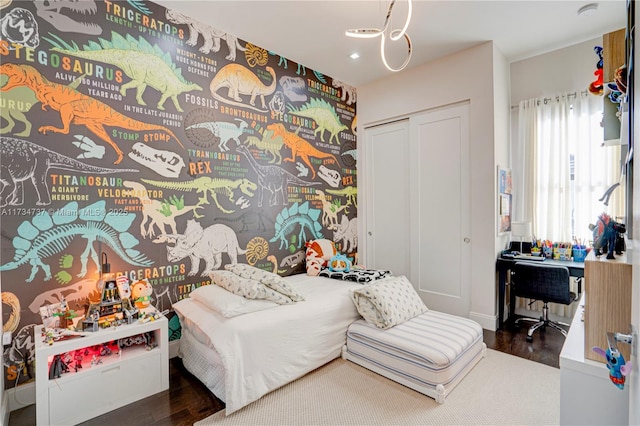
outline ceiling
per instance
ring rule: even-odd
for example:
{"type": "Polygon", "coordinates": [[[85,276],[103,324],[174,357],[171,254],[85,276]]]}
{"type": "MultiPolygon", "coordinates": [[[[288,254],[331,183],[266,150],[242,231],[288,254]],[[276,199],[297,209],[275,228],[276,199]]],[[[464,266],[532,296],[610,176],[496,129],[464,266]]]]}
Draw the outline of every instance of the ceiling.
{"type": "MultiPolygon", "coordinates": [[[[346,29],[367,27],[379,28],[383,25],[389,1],[372,0],[313,1],[309,0],[283,1],[203,1],[155,0],[160,4],[179,11],[210,25],[326,75],[355,86],[359,86],[393,74],[384,67],[380,58],[380,38],[370,39],[349,38],[344,35],[346,29]],[[359,52],[360,58],[354,61],[348,57],[352,52],[359,52]]],[[[413,46],[413,55],[407,69],[451,54],[491,40],[510,62],[516,61],[592,39],[626,26],[626,0],[599,1],[597,12],[588,16],[579,16],[577,10],[591,1],[528,1],[524,0],[502,1],[457,1],[413,0],[413,16],[408,30],[413,46]]],[[[397,67],[403,62],[407,51],[406,42],[402,40],[387,44],[387,57],[391,66],[397,67]]],[[[402,28],[408,8],[406,0],[397,0],[393,10],[391,28],[402,28]]]]}

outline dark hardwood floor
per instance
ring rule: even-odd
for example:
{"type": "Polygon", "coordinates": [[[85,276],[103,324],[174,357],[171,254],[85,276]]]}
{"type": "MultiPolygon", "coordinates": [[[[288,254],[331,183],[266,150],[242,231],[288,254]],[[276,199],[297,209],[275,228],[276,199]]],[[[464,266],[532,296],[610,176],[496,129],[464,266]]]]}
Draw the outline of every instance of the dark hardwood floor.
{"type": "MultiPolygon", "coordinates": [[[[83,426],[114,425],[123,426],[168,425],[191,425],[195,422],[203,419],[224,408],[224,404],[211,394],[209,390],[185,369],[179,358],[172,358],[170,362],[170,389],[132,404],[82,423],[83,426]]],[[[503,352],[558,368],[560,352],[565,338],[556,330],[536,331],[532,343],[526,341],[527,327],[518,328],[506,325],[505,330],[495,332],[484,330],[484,340],[488,348],[503,352]]],[[[9,426],[36,425],[35,404],[10,413],[9,426]]]]}

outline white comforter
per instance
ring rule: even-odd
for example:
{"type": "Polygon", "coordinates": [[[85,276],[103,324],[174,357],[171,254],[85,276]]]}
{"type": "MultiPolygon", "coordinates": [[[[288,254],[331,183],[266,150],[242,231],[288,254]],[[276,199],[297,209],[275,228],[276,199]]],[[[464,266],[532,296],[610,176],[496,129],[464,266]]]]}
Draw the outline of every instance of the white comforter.
{"type": "Polygon", "coordinates": [[[186,299],[172,306],[180,316],[184,327],[189,327],[197,338],[213,347],[221,357],[225,371],[225,399],[227,415],[258,399],[267,393],[290,382],[340,356],[341,348],[346,342],[346,332],[349,325],[360,317],[349,295],[349,291],[362,285],[302,274],[287,277],[287,281],[307,300],[302,302],[229,318],[225,318],[195,301],[186,299]]]}

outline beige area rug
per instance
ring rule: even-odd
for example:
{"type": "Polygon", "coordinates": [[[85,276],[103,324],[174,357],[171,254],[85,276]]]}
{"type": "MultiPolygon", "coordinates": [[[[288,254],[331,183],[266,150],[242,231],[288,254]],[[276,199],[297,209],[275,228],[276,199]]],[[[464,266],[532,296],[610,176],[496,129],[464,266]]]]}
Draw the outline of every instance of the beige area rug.
{"type": "Polygon", "coordinates": [[[559,423],[560,387],[560,370],[555,368],[492,350],[488,350],[486,355],[448,396],[443,405],[430,398],[376,374],[349,361],[338,359],[277,390],[270,393],[259,400],[228,416],[221,411],[195,424],[199,426],[212,425],[460,425],[464,424],[485,425],[555,425],[559,423]]]}

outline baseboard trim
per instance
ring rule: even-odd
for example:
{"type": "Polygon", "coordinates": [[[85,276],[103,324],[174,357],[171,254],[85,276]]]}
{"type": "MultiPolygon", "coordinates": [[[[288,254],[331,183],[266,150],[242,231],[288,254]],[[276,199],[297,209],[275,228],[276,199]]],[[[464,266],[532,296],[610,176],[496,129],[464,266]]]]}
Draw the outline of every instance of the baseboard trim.
{"type": "Polygon", "coordinates": [[[473,312],[469,312],[469,318],[479,323],[483,329],[494,331],[498,330],[497,329],[497,315],[489,315],[473,312]]]}
{"type": "Polygon", "coordinates": [[[2,419],[2,425],[4,426],[8,426],[9,422],[10,414],[8,399],[8,397],[6,391],[3,391],[2,396],[2,400],[0,410],[0,415],[2,419]]]}
{"type": "Polygon", "coordinates": [[[36,400],[35,395],[35,382],[31,382],[6,390],[5,391],[5,396],[7,397],[10,411],[14,411],[25,407],[31,405],[35,404],[36,400]]]}

